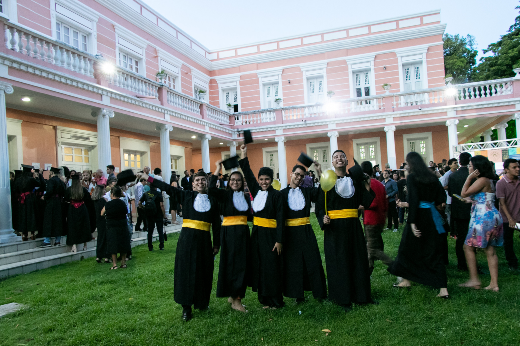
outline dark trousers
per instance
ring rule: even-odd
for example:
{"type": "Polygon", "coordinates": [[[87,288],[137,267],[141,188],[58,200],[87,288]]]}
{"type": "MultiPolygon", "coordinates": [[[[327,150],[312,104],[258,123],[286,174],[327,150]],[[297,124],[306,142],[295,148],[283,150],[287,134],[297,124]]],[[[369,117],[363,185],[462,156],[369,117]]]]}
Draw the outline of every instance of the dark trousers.
{"type": "Polygon", "coordinates": [[[395,200],[391,202],[388,202],[388,210],[387,215],[388,219],[387,228],[392,229],[396,229],[399,227],[398,222],[398,216],[396,204],[395,200]],[[395,227],[392,227],[392,220],[393,222],[393,226],[395,227]]]}
{"type": "Polygon", "coordinates": [[[457,236],[456,245],[455,245],[457,260],[458,262],[457,267],[460,269],[465,270],[467,269],[467,265],[464,251],[463,246],[468,232],[470,219],[457,219],[452,216],[453,227],[457,236]]]}
{"type": "Polygon", "coordinates": [[[147,218],[144,214],[144,210],[141,208],[137,208],[137,219],[135,227],[135,229],[140,229],[141,227],[141,222],[143,225],[143,229],[146,231],[148,228],[147,223],[148,225],[147,218]]]}
{"type": "Polygon", "coordinates": [[[156,226],[158,232],[160,245],[159,246],[160,248],[164,248],[164,242],[163,223],[163,219],[161,218],[149,217],[147,218],[148,230],[147,238],[148,240],[148,245],[149,249],[153,249],[152,240],[153,233],[156,226]]]}
{"type": "Polygon", "coordinates": [[[399,219],[399,223],[403,224],[404,222],[405,210],[406,212],[407,208],[399,208],[399,213],[398,211],[399,219]]]}
{"type": "Polygon", "coordinates": [[[373,271],[375,260],[381,260],[386,266],[390,265],[393,261],[384,251],[384,245],[382,237],[383,224],[379,225],[365,225],[365,236],[367,244],[367,250],[369,263],[369,267],[370,271],[373,271]]]}
{"type": "Polygon", "coordinates": [[[504,248],[506,259],[510,267],[517,268],[518,268],[518,260],[516,254],[515,255],[513,244],[514,246],[514,229],[513,229],[509,227],[509,223],[504,222],[503,224],[504,234],[504,248]]]}

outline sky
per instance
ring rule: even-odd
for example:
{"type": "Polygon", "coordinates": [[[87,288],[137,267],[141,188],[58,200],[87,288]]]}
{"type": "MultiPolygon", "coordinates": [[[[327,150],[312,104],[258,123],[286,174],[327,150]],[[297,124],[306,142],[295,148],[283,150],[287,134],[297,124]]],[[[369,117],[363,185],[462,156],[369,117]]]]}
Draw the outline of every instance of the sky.
{"type": "Polygon", "coordinates": [[[463,35],[470,34],[475,37],[480,57],[484,48],[500,39],[500,35],[504,35],[518,14],[514,7],[520,5],[519,0],[439,0],[435,1],[417,0],[355,0],[264,0],[260,1],[242,0],[198,0],[194,1],[178,0],[142,0],[177,26],[209,49],[213,50],[295,35],[353,25],[432,10],[441,10],[441,22],[447,24],[446,33],[463,35]]]}

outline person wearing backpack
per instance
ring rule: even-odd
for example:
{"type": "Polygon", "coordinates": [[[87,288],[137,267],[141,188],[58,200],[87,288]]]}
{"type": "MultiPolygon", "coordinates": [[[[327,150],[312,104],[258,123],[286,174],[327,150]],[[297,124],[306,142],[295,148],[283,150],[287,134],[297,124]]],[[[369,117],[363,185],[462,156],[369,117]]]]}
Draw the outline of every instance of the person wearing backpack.
{"type": "Polygon", "coordinates": [[[159,250],[164,250],[163,219],[165,215],[162,193],[154,189],[150,189],[147,185],[140,200],[139,207],[142,208],[144,216],[147,220],[148,242],[149,251],[153,251],[152,236],[156,225],[158,233],[160,245],[159,246],[159,250]]]}

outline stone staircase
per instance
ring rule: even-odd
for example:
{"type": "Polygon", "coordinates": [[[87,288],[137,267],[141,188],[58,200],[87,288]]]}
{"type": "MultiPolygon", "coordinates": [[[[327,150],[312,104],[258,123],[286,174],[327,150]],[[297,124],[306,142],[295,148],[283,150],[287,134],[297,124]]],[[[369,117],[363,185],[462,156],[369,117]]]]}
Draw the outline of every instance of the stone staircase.
{"type": "MultiPolygon", "coordinates": [[[[0,244],[0,280],[16,275],[29,273],[33,271],[44,269],[53,266],[96,256],[96,239],[87,243],[87,249],[83,251],[78,251],[84,249],[82,244],[77,246],[78,250],[76,253],[71,253],[71,247],[66,245],[66,235],[60,239],[62,245],[40,248],[43,242],[43,238],[21,242],[17,242],[4,244],[0,244]]],[[[133,232],[131,246],[133,247],[147,243],[147,232],[133,232]]],[[[167,234],[178,232],[181,230],[182,219],[180,219],[178,225],[170,225],[165,228],[167,234]]],[[[153,236],[154,241],[158,240],[158,235],[156,230],[153,236]]]]}

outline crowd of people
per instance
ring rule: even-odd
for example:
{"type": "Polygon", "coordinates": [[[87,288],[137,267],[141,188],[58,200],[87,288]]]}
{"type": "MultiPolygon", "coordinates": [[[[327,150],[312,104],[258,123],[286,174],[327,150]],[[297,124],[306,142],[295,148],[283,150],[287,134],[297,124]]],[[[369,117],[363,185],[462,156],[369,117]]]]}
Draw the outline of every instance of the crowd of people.
{"type": "Polygon", "coordinates": [[[446,266],[448,262],[448,234],[456,240],[457,269],[470,272],[468,280],[458,286],[476,289],[482,288],[476,258],[476,249],[484,249],[488,263],[491,282],[484,289],[499,292],[497,246],[504,246],[510,270],[518,270],[518,261],[513,249],[513,232],[520,227],[520,206],[519,163],[514,159],[505,159],[502,177],[497,176],[492,163],[484,156],[463,153],[436,166],[432,161],[428,167],[418,153],[410,152],[399,170],[382,170],[368,161],[348,167],[347,157],[341,149],[331,155],[335,176],[332,189],[323,189],[321,166],[315,160],[292,167],[288,186],[275,189],[273,169],[263,166],[256,176],[250,167],[246,144],[241,146],[241,160],[236,159],[231,173],[222,175],[223,161],[218,161],[214,172],[185,171],[182,179],[173,173],[169,184],[163,181],[159,167],[152,174],[148,166],[136,176],[127,171],[114,176],[114,166],[107,166],[107,179],[102,172],[67,172],[66,167],[52,168],[47,181],[29,166],[25,166],[13,182],[13,217],[16,229],[26,240],[41,230],[45,246],[60,243],[60,236],[67,234],[67,245],[86,244],[97,228],[97,261],[112,262],[112,269],[117,269],[117,254],[120,254],[122,269],[131,257],[131,201],[135,200],[138,216],[136,230],[143,224],[148,231],[148,249],[153,252],[152,235],[156,227],[159,235],[159,250],[164,249],[165,200],[169,198],[171,214],[184,217],[175,256],[174,283],[174,300],[183,307],[182,317],[186,322],[193,317],[192,308],[203,310],[208,308],[213,279],[214,256],[221,251],[216,297],[227,298],[233,309],[245,312],[242,302],[248,286],[258,294],[258,301],[266,308],[276,309],[284,306],[284,297],[296,299],[297,304],[305,301],[304,291],[311,291],[315,300],[329,299],[349,311],[353,304],[373,304],[370,281],[375,261],[381,260],[398,279],[393,287],[409,289],[413,282],[439,289],[438,298],[449,299],[446,266]],[[404,228],[397,256],[394,260],[385,253],[382,235],[385,228],[397,233],[401,224],[404,228]],[[324,270],[316,237],[310,221],[312,207],[324,236],[324,247],[327,277],[324,270]],[[312,164],[317,172],[308,171],[312,164]],[[252,232],[247,221],[252,221],[252,232]]]}

